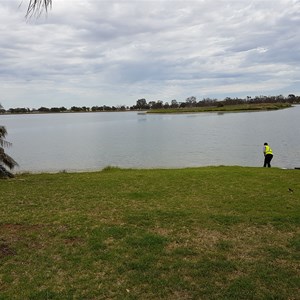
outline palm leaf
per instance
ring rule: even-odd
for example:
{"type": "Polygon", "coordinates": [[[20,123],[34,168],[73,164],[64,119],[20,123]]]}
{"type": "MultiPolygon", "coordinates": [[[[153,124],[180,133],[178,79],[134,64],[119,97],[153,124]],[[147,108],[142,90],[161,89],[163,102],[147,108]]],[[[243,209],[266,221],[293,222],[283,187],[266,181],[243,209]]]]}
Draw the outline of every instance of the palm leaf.
{"type": "Polygon", "coordinates": [[[6,147],[11,146],[11,143],[7,142],[4,138],[6,137],[7,132],[5,127],[4,126],[0,126],[0,146],[2,147],[6,147]]]}
{"type": "Polygon", "coordinates": [[[50,7],[51,9],[52,5],[52,0],[30,0],[27,11],[26,16],[26,18],[35,15],[39,16],[42,12],[44,10],[47,12],[50,7]]]}
{"type": "Polygon", "coordinates": [[[5,165],[11,169],[12,169],[16,166],[18,166],[18,163],[11,157],[5,153],[3,148],[0,147],[0,162],[1,162],[5,165]]]}
{"type": "Polygon", "coordinates": [[[4,138],[6,136],[7,132],[5,127],[4,126],[0,126],[0,138],[4,138]]]}
{"type": "Polygon", "coordinates": [[[7,131],[5,127],[4,126],[0,126],[0,163],[2,163],[12,169],[16,166],[18,166],[18,164],[13,158],[6,154],[3,148],[4,147],[12,146],[11,145],[11,143],[6,141],[5,139],[4,139],[7,134],[7,131]]]}

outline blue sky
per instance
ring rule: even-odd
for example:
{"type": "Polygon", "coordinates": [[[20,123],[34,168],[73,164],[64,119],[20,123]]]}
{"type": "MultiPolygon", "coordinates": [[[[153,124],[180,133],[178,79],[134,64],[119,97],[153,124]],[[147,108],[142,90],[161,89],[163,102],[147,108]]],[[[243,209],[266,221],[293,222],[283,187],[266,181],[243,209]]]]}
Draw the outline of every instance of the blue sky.
{"type": "Polygon", "coordinates": [[[300,94],[300,0],[294,0],[223,0],[178,1],[174,0],[133,1],[119,0],[53,0],[53,6],[47,15],[25,21],[28,0],[0,0],[0,103],[7,109],[11,107],[21,107],[38,108],[42,106],[53,107],[57,106],[132,105],[140,98],[145,98],[149,101],[157,101],[170,102],[173,98],[180,102],[191,96],[195,96],[199,101],[204,97],[215,98],[257,96],[261,95],[300,94]]]}

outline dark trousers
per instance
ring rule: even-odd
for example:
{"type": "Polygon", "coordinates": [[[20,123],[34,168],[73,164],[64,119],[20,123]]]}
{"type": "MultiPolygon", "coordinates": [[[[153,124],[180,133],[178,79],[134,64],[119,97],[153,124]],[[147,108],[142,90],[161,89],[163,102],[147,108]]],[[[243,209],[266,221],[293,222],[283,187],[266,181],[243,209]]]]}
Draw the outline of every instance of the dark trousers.
{"type": "Polygon", "coordinates": [[[273,155],[271,154],[266,154],[265,157],[264,163],[264,167],[268,166],[270,169],[271,165],[270,163],[273,157],[273,155]]]}

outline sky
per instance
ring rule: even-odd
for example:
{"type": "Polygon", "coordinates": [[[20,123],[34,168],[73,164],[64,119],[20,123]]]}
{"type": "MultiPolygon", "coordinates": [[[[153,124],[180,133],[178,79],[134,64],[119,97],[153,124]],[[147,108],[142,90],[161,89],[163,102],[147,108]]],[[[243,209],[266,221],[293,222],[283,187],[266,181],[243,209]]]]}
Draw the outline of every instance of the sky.
{"type": "Polygon", "coordinates": [[[300,94],[300,0],[199,0],[195,1],[159,0],[146,1],[142,0],[53,0],[52,9],[38,18],[34,17],[26,20],[25,16],[29,0],[0,0],[0,102],[5,109],[21,107],[36,108],[43,106],[49,107],[94,106],[130,106],[135,104],[138,99],[145,98],[147,102],[160,100],[169,103],[174,99],[180,102],[193,95],[199,101],[206,97],[220,99],[228,97],[266,96],[300,94]]]}

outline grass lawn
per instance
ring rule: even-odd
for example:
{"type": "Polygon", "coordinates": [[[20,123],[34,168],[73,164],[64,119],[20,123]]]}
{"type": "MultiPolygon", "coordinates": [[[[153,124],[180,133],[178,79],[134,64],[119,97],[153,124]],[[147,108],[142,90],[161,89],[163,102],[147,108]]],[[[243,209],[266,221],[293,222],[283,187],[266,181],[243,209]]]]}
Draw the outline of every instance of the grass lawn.
{"type": "Polygon", "coordinates": [[[10,180],[0,180],[0,299],[209,299],[300,299],[300,171],[275,169],[238,167],[205,167],[174,170],[124,170],[109,168],[101,172],[88,173],[24,174],[10,180]]]}

